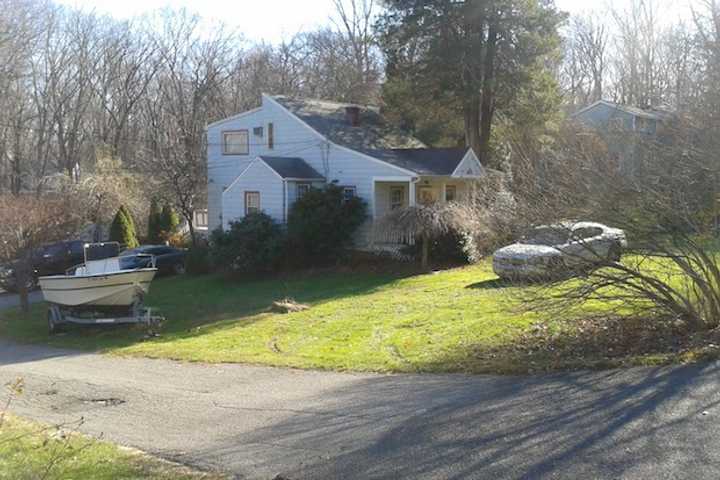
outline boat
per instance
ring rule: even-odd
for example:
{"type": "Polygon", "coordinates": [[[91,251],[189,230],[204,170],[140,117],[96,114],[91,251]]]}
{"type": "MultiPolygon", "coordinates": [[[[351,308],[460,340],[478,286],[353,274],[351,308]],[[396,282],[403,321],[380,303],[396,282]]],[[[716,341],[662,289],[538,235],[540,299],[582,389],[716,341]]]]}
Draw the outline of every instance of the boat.
{"type": "Polygon", "coordinates": [[[67,307],[129,307],[141,300],[144,295],[148,293],[150,284],[157,273],[157,268],[153,267],[150,261],[138,261],[138,257],[113,257],[97,260],[87,261],[81,265],[73,268],[64,275],[43,276],[38,279],[44,298],[50,304],[67,307]]]}

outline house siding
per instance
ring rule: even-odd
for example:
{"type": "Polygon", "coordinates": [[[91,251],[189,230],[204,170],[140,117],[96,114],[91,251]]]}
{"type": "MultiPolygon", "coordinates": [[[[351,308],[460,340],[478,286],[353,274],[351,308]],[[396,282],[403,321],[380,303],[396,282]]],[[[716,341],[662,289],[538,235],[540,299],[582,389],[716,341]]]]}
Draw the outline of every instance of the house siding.
{"type": "Polygon", "coordinates": [[[223,225],[226,229],[230,222],[242,219],[245,214],[245,192],[256,191],[260,193],[260,211],[272,217],[281,221],[284,215],[284,181],[262,161],[256,158],[230,188],[226,190],[222,196],[222,211],[223,225]]]}
{"type": "MultiPolygon", "coordinates": [[[[209,228],[213,229],[228,221],[223,215],[223,210],[236,218],[244,212],[244,199],[235,194],[222,196],[222,192],[260,155],[300,157],[329,181],[342,186],[355,186],[358,196],[367,202],[369,214],[373,207],[373,177],[392,176],[411,176],[401,169],[370,159],[361,154],[335,145],[326,141],[309,127],[266,96],[262,96],[262,108],[249,114],[228,120],[208,127],[208,200],[209,228]],[[222,154],[222,133],[227,130],[248,129],[250,139],[249,156],[228,156],[222,154]],[[274,126],[274,137],[275,149],[267,149],[267,125],[271,121],[274,126]],[[264,136],[260,138],[253,135],[253,128],[263,126],[264,136]]],[[[273,206],[267,213],[278,221],[283,221],[283,211],[273,206]]],[[[258,182],[268,182],[268,177],[255,177],[258,182]]],[[[242,179],[243,189],[251,181],[242,179]]],[[[294,199],[294,194],[288,197],[294,199]]]]}
{"type": "Polygon", "coordinates": [[[638,157],[638,141],[640,137],[635,137],[635,134],[654,135],[657,128],[657,120],[647,119],[645,129],[636,129],[636,116],[631,113],[604,103],[598,103],[592,107],[577,114],[576,118],[586,125],[595,128],[605,139],[610,155],[616,159],[620,171],[626,174],[631,174],[636,170],[638,157]]]}

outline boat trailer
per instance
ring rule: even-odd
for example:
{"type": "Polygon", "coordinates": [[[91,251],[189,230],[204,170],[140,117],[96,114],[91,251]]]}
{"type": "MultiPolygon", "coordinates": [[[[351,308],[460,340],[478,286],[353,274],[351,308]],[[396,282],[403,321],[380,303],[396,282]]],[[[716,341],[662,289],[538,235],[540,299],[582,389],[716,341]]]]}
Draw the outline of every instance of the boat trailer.
{"type": "Polygon", "coordinates": [[[153,314],[151,308],[145,307],[141,301],[137,301],[131,307],[113,307],[81,306],[70,307],[57,304],[49,304],[47,314],[48,328],[50,335],[62,331],[63,327],[68,324],[89,325],[124,324],[142,324],[147,326],[150,334],[156,334],[165,317],[153,314]]]}

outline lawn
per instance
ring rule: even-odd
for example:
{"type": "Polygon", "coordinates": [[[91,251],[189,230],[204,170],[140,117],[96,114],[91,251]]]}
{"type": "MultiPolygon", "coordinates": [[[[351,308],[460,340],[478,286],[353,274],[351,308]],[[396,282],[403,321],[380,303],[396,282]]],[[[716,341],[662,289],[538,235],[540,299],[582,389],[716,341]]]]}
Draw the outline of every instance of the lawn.
{"type": "MultiPolygon", "coordinates": [[[[145,338],[142,329],[124,327],[99,329],[75,328],[60,336],[47,337],[44,306],[36,305],[29,320],[14,312],[0,313],[0,335],[21,341],[47,343],[59,346],[103,351],[111,354],[152,357],[204,362],[238,362],[304,368],[389,372],[442,372],[507,373],[611,365],[629,360],[608,357],[599,344],[587,355],[574,324],[521,308],[520,287],[506,287],[497,280],[488,261],[477,265],[420,275],[406,276],[349,271],[246,282],[231,282],[218,276],[165,278],[155,281],[147,303],[168,319],[158,338],[145,338]],[[287,314],[271,313],[268,308],[272,302],[287,297],[311,306],[310,310],[287,314]],[[549,343],[542,352],[527,347],[528,342],[546,342],[549,335],[571,353],[570,357],[559,355],[557,347],[549,343]],[[537,339],[538,324],[542,324],[543,338],[537,339]]],[[[666,361],[666,356],[641,350],[632,363],[666,361]]],[[[598,304],[585,307],[578,315],[589,318],[602,314],[606,307],[598,304]]],[[[588,341],[597,342],[594,333],[588,341]]]]}
{"type": "Polygon", "coordinates": [[[9,415],[0,426],[0,480],[41,479],[84,479],[105,480],[126,479],[185,480],[216,479],[225,478],[218,475],[201,473],[105,442],[87,438],[78,434],[64,433],[61,429],[23,420],[9,415]]]}

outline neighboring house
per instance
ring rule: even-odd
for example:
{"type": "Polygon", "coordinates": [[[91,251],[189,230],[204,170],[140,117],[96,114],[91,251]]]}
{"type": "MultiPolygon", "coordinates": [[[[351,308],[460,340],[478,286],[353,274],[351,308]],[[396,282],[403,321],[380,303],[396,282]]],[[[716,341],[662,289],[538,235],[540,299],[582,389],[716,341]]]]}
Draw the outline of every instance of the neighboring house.
{"type": "Polygon", "coordinates": [[[207,127],[208,143],[208,225],[211,230],[242,218],[250,212],[264,212],[279,222],[285,223],[293,203],[310,189],[332,184],[342,187],[346,196],[358,196],[367,202],[370,220],[356,237],[356,245],[368,244],[371,221],[394,209],[423,202],[456,200],[467,194],[470,182],[482,176],[484,170],[471,148],[441,149],[427,148],[418,140],[386,123],[376,108],[316,100],[291,99],[287,97],[263,95],[261,107],[211,124],[207,127]]]}
{"type": "Polygon", "coordinates": [[[642,109],[631,106],[618,104],[604,100],[600,100],[574,113],[572,117],[583,124],[596,130],[608,139],[608,149],[618,168],[629,173],[636,171],[642,157],[643,143],[663,141],[668,128],[675,118],[675,114],[665,110],[655,109],[642,109]]]}

